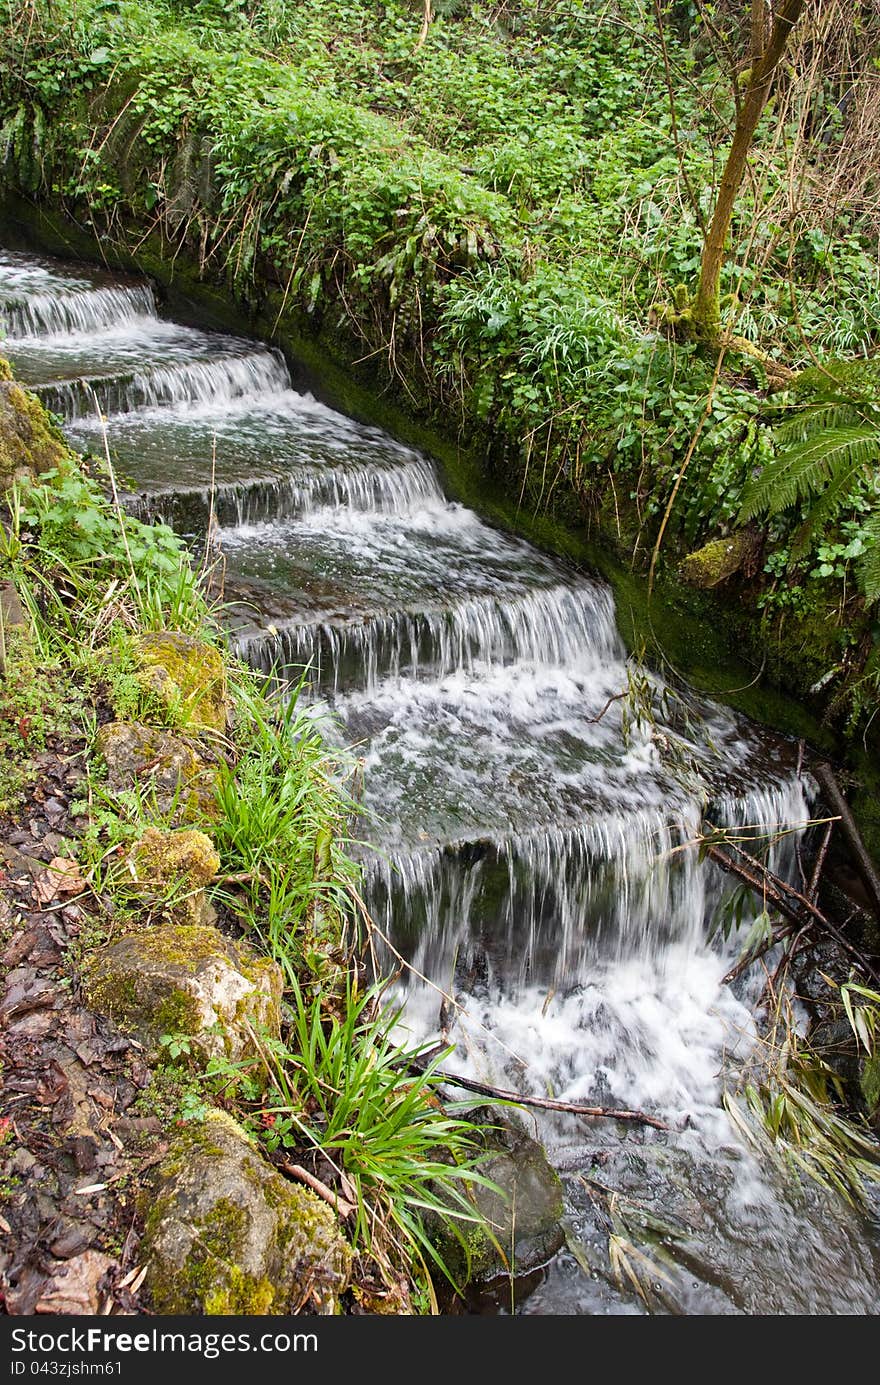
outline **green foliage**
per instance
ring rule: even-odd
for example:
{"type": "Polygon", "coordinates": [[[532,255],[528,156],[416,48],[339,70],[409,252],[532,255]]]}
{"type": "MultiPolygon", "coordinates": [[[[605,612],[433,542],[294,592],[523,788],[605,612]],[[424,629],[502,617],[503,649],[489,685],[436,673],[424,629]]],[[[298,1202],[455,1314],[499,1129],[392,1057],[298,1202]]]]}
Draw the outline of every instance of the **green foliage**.
{"type": "MultiPolygon", "coordinates": [[[[149,223],[255,306],[279,285],[297,330],[314,331],[338,357],[374,371],[417,414],[458,421],[470,447],[481,448],[524,506],[559,509],[568,520],[600,509],[630,552],[649,553],[675,487],[666,541],[693,549],[737,523],[746,484],[759,466],[770,485],[775,441],[759,392],[767,380],[753,361],[744,377],[733,354],[711,394],[713,361],[664,337],[656,308],[693,280],[734,111],[731,89],[691,5],[663,7],[674,119],[653,0],[611,0],[587,15],[579,3],[437,3],[424,45],[418,46],[419,6],[407,0],[304,0],[223,6],[211,0],[41,0],[27,7],[0,0],[7,43],[0,65],[0,181],[65,204],[117,244],[149,223]]],[[[880,282],[870,210],[814,195],[845,134],[837,86],[824,78],[792,101],[782,133],[768,115],[752,151],[752,174],[738,201],[721,288],[724,323],[760,349],[800,367],[812,358],[870,354],[880,325],[880,282]]],[[[814,584],[839,596],[834,621],[859,640],[848,574],[855,563],[869,600],[880,587],[873,522],[844,475],[869,446],[866,437],[818,437],[786,481],[795,501],[775,511],[762,602],[767,619],[813,604],[814,584]],[[837,528],[859,519],[859,534],[828,533],[829,544],[859,540],[863,553],[818,558],[801,510],[824,467],[827,517],[837,528]],[[783,547],[795,558],[785,583],[771,567],[783,547]]]]}
{"type": "Polygon", "coordinates": [[[446,1052],[423,1064],[423,1049],[402,1050],[392,1035],[398,1013],[379,1008],[375,991],[358,995],[348,988],[340,1014],[325,1015],[320,998],[308,1000],[293,983],[294,1016],[288,1045],[264,1046],[263,1052],[270,1088],[256,1119],[263,1139],[269,1148],[311,1146],[321,1152],[342,1179],[342,1195],[355,1202],[352,1243],[378,1255],[397,1238],[408,1253],[447,1272],[424,1227],[425,1215],[440,1216],[454,1224],[479,1220],[467,1196],[469,1186],[488,1181],[477,1172],[478,1150],[473,1124],[439,1101],[437,1069],[446,1052]]]}
{"type": "Polygon", "coordinates": [[[353,889],[360,873],[347,852],[349,820],[355,809],[342,790],[342,777],[351,768],[341,754],[331,754],[294,688],[284,699],[267,700],[264,680],[241,669],[233,681],[238,756],[234,764],[222,763],[218,791],[219,814],[212,831],[224,874],[237,882],[224,896],[244,923],[259,933],[268,949],[294,982],[301,969],[320,974],[329,955],[340,948],[353,916],[353,889]]]}
{"type": "Polygon", "coordinates": [[[815,533],[825,530],[846,506],[851,508],[860,485],[870,498],[867,522],[844,544],[820,546],[815,576],[838,575],[837,559],[862,558],[862,581],[869,601],[880,595],[880,551],[878,547],[878,479],[880,475],[880,361],[871,360],[851,363],[835,362],[802,373],[792,394],[789,415],[774,429],[779,451],[745,487],[740,517],[744,521],[765,513],[772,517],[806,502],[806,510],[791,546],[791,558],[802,557],[815,533]]]}
{"type": "Polygon", "coordinates": [[[84,692],[58,659],[48,663],[38,657],[29,634],[21,628],[1,629],[3,658],[0,676],[0,814],[6,814],[16,807],[25,789],[37,780],[38,774],[34,758],[54,739],[62,740],[74,730],[85,710],[84,692]]]}

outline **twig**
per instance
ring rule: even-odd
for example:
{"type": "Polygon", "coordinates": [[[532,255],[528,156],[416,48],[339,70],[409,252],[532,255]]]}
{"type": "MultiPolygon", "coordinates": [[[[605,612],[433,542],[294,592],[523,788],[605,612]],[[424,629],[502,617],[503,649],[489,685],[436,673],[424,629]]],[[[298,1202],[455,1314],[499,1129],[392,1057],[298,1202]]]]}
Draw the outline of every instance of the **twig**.
{"type": "Polygon", "coordinates": [[[595,724],[601,721],[613,703],[627,697],[630,689],[626,689],[609,697],[602,709],[595,717],[591,717],[583,719],[589,724],[595,724]]]}
{"type": "MultiPolygon", "coordinates": [[[[733,860],[717,846],[707,846],[707,853],[722,869],[740,878],[765,900],[769,899],[792,926],[786,933],[806,925],[805,912],[811,920],[810,926],[818,925],[832,936],[842,949],[846,951],[873,980],[880,985],[880,975],[874,966],[812,902],[793,887],[771,873],[759,862],[737,847],[732,847],[748,864],[733,860]],[[792,901],[783,897],[782,890],[792,896],[792,901]]],[[[750,961],[761,954],[760,950],[749,957],[750,961]]],[[[738,968],[728,975],[738,974],[738,968]]]]}
{"type": "Polygon", "coordinates": [[[321,1198],[332,1206],[343,1220],[356,1210],[355,1205],[337,1194],[321,1181],[300,1165],[284,1161],[280,1165],[284,1172],[304,1183],[321,1198]]]}
{"type": "Polygon", "coordinates": [[[807,895],[814,903],[817,899],[821,876],[833,829],[834,823],[830,822],[826,828],[823,840],[817,852],[811,877],[807,890],[807,895]]]}
{"type": "MultiPolygon", "coordinates": [[[[581,1103],[560,1101],[521,1094],[496,1087],[435,1068],[431,1074],[445,1084],[454,1085],[477,1094],[514,1104],[590,1117],[606,1118],[647,1125],[667,1132],[674,1128],[667,1123],[639,1111],[586,1105],[581,1103]]],[[[411,1068],[418,1073],[426,1070],[419,1061],[411,1061],[411,1068]]]]}
{"type": "Polygon", "coordinates": [[[851,811],[841,791],[831,766],[825,762],[815,766],[814,775],[832,811],[839,815],[842,831],[846,839],[856,869],[868,894],[875,917],[880,921],[880,877],[860,835],[851,811]]]}

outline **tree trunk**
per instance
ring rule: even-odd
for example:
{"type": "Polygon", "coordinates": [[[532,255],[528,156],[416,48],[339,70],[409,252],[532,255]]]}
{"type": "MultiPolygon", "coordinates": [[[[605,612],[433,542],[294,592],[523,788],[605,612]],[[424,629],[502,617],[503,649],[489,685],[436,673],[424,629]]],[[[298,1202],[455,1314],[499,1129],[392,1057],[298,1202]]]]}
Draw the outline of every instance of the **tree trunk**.
{"type": "MultiPolygon", "coordinates": [[[[759,58],[754,59],[745,93],[739,106],[733,140],[722,176],[718,197],[702,252],[699,281],[691,310],[693,332],[700,339],[715,343],[720,336],[720,277],[725,258],[725,249],[734,207],[745,173],[748,156],[761,115],[768,99],[774,74],[793,28],[809,0],[782,0],[775,12],[769,39],[759,58]]],[[[763,34],[766,11],[764,0],[753,0],[753,45],[757,35],[763,34]]]]}

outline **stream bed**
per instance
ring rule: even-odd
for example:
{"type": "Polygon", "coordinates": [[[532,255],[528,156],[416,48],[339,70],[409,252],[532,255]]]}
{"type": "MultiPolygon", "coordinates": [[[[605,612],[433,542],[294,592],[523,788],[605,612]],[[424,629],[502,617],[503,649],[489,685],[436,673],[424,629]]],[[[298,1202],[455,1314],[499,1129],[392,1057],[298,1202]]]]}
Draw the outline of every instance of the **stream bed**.
{"type": "Polygon", "coordinates": [[[482,1311],[551,1314],[875,1314],[880,1306],[880,1225],[810,1184],[801,1187],[743,1142],[721,1099],[759,1049],[754,1013],[764,972],[723,984],[743,939],[711,932],[728,887],[691,845],[705,821],[772,838],[771,864],[786,873],[810,814],[811,783],[792,745],[687,689],[673,688],[626,659],[609,587],[487,524],[446,495],[431,459],[295,390],[282,356],[256,341],[179,325],[161,317],[149,284],[17,252],[0,252],[0,322],[17,376],[61,416],[73,444],[103,455],[102,410],[112,455],[134,514],[164,519],[199,543],[214,509],[225,566],[233,645],[254,667],[296,679],[307,664],[306,694],[328,733],[363,759],[365,893],[375,921],[410,966],[399,982],[407,1036],[421,1042],[447,1028],[458,1072],[522,1092],[647,1111],[672,1125],[670,1133],[537,1111],[524,1119],[564,1178],[566,1246],[511,1297],[508,1289],[482,1301],[482,1311]],[[620,1247],[642,1288],[608,1267],[609,1190],[614,1190],[620,1247]]]}

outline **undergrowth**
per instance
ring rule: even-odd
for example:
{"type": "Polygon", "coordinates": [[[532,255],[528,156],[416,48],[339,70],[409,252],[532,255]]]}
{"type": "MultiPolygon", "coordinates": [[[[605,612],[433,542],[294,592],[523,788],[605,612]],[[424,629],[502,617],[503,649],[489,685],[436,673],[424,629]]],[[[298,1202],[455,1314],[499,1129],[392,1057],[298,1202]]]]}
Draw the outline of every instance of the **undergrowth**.
{"type": "MultiPolygon", "coordinates": [[[[764,366],[732,350],[719,373],[696,347],[667,337],[656,312],[692,284],[734,111],[735,84],[723,61],[740,40],[731,14],[704,21],[702,6],[655,6],[646,0],[613,0],[594,11],[577,3],[437,4],[421,44],[417,8],[407,3],[275,3],[250,7],[158,0],[2,0],[6,55],[0,65],[0,174],[11,188],[65,205],[87,220],[108,245],[129,246],[151,228],[188,252],[250,306],[277,303],[352,361],[372,363],[378,381],[412,409],[489,452],[496,474],[530,508],[556,509],[567,520],[598,514],[636,564],[647,562],[661,523],[670,558],[736,527],[749,478],[772,457],[786,397],[767,397],[764,366]]],[[[880,292],[870,144],[859,154],[855,120],[869,117],[878,22],[872,7],[858,3],[830,30],[806,30],[757,136],[751,177],[738,204],[723,287],[727,326],[791,368],[875,352],[880,328],[880,292]]],[[[857,561],[877,540],[857,491],[846,493],[830,534],[814,537],[793,563],[790,542],[805,516],[796,502],[775,515],[747,600],[758,601],[769,639],[814,614],[840,631],[841,657],[827,664],[828,686],[848,689],[872,644],[857,561]]]]}

